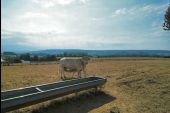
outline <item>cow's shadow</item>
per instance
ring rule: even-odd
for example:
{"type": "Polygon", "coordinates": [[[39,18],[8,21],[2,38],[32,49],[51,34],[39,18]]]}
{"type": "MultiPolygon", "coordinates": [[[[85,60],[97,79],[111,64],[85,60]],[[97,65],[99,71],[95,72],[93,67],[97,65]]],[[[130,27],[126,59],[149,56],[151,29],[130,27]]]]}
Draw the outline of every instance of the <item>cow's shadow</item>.
{"type": "Polygon", "coordinates": [[[44,106],[39,108],[32,111],[32,113],[86,113],[103,105],[115,100],[117,98],[115,97],[114,97],[101,91],[97,92],[91,92],[79,94],[78,96],[68,97],[62,100],[56,100],[51,102],[48,106],[44,106]]]}

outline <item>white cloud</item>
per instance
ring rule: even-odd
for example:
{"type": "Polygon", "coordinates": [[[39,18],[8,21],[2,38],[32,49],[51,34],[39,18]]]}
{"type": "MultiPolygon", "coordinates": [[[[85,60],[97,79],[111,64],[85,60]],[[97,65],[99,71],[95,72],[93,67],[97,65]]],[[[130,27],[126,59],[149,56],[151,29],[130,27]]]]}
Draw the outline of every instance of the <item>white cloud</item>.
{"type": "Polygon", "coordinates": [[[124,8],[121,8],[123,9],[119,9],[115,11],[115,15],[121,15],[126,14],[126,10],[128,9],[124,8]]]}
{"type": "Polygon", "coordinates": [[[72,4],[77,2],[78,3],[88,3],[86,2],[90,0],[32,0],[33,2],[39,4],[44,7],[49,8],[47,7],[52,7],[56,5],[60,5],[64,6],[72,4]]]}
{"type": "Polygon", "coordinates": [[[68,5],[76,1],[74,0],[57,0],[57,3],[61,5],[68,5]]]}
{"type": "Polygon", "coordinates": [[[137,15],[143,15],[141,14],[147,15],[149,13],[156,13],[160,14],[160,13],[165,11],[165,10],[168,5],[169,4],[158,5],[150,4],[148,5],[140,6],[136,6],[129,8],[121,8],[116,10],[112,13],[112,17],[122,16],[123,15],[127,15],[131,16],[134,15],[132,16],[137,15]]]}
{"type": "MultiPolygon", "coordinates": [[[[102,47],[106,46],[107,47],[108,45],[112,46],[120,44],[130,44],[135,42],[138,43],[137,40],[135,40],[129,36],[120,36],[116,35],[112,37],[97,37],[97,38],[93,36],[89,35],[78,35],[74,34],[70,35],[63,34],[59,34],[52,32],[50,33],[46,33],[30,34],[24,35],[24,40],[20,41],[19,43],[20,45],[24,45],[28,47],[32,47],[44,49],[61,48],[71,48],[88,49],[105,49],[102,47]]],[[[108,48],[106,49],[110,49],[112,48],[108,48]]]]}
{"type": "Polygon", "coordinates": [[[138,9],[141,11],[148,12],[148,13],[158,11],[164,11],[168,5],[169,4],[157,5],[149,4],[151,5],[146,5],[138,9]]]}
{"type": "Polygon", "coordinates": [[[2,29],[1,32],[1,38],[3,39],[7,39],[12,38],[13,33],[9,31],[2,29]]]}
{"type": "Polygon", "coordinates": [[[44,7],[49,8],[47,7],[51,7],[55,5],[54,0],[32,0],[33,2],[43,6],[44,7]]]}
{"type": "Polygon", "coordinates": [[[24,14],[20,15],[22,14],[13,17],[7,18],[2,18],[1,20],[2,24],[1,28],[4,29],[6,29],[6,31],[19,32],[24,34],[27,33],[51,32],[63,33],[67,31],[66,26],[64,22],[64,21],[67,21],[63,19],[67,18],[65,19],[69,18],[67,17],[66,14],[56,12],[55,15],[47,11],[48,12],[38,11],[30,11],[26,12],[21,12],[24,14]]]}
{"type": "Polygon", "coordinates": [[[90,20],[95,21],[100,21],[104,19],[102,18],[91,17],[90,19],[89,17],[90,20]]]}
{"type": "Polygon", "coordinates": [[[24,19],[35,18],[42,18],[40,19],[44,18],[47,18],[48,16],[48,15],[44,13],[40,13],[30,12],[26,12],[25,14],[20,16],[20,18],[24,19]]]}
{"type": "Polygon", "coordinates": [[[12,33],[8,31],[4,30],[1,30],[1,35],[11,35],[12,33]]]}
{"type": "MultiPolygon", "coordinates": [[[[143,24],[140,19],[143,19],[144,15],[148,13],[148,17],[153,11],[155,15],[156,14],[167,9],[165,4],[160,6],[156,5],[140,5],[140,7],[135,6],[128,8],[126,7],[117,9],[113,13],[113,17],[121,17],[112,19],[114,18],[109,17],[113,7],[107,8],[109,7],[93,2],[96,4],[87,4],[88,0],[33,0],[35,3],[28,4],[23,8],[19,7],[12,10],[13,6],[10,10],[4,10],[1,21],[2,23],[1,29],[7,29],[1,33],[2,38],[13,38],[13,37],[18,39],[15,43],[29,47],[34,47],[42,49],[53,48],[63,48],[102,49],[102,48],[109,49],[114,49],[115,45],[128,44],[130,45],[134,43],[139,44],[141,42],[146,42],[148,37],[152,37],[158,35],[160,38],[159,32],[154,32],[158,29],[152,30],[153,34],[149,34],[147,30],[152,29],[148,27],[142,26],[143,24]],[[134,23],[127,21],[127,18],[135,18],[139,17],[134,23]],[[140,33],[141,34],[139,37],[135,37],[140,33]],[[78,6],[85,3],[86,5],[78,6]],[[143,35],[146,34],[146,36],[143,35]]],[[[160,21],[156,20],[145,20],[149,23],[153,25],[151,27],[157,28],[160,21]],[[151,22],[156,21],[155,24],[151,22]]]]}

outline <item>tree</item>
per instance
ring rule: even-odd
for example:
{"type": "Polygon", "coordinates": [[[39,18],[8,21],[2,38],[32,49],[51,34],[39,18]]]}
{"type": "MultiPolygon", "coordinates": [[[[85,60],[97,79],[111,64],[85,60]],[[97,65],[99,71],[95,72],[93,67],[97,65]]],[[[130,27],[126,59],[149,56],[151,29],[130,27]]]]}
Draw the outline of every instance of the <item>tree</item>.
{"type": "Polygon", "coordinates": [[[5,56],[5,61],[6,61],[12,64],[13,62],[14,64],[14,58],[12,57],[7,56],[6,58],[5,56]]]}
{"type": "Polygon", "coordinates": [[[36,54],[33,58],[33,61],[38,61],[39,60],[37,55],[36,54]]]}
{"type": "Polygon", "coordinates": [[[170,30],[170,3],[168,7],[168,8],[165,14],[163,26],[164,31],[165,30],[170,30]]]}
{"type": "Polygon", "coordinates": [[[13,62],[16,63],[21,63],[20,59],[21,58],[17,57],[15,58],[14,58],[13,62]]]}
{"type": "Polygon", "coordinates": [[[88,56],[88,53],[84,52],[64,52],[63,55],[65,57],[79,57],[88,56]]]}
{"type": "Polygon", "coordinates": [[[31,58],[29,53],[25,54],[20,55],[20,59],[28,61],[30,61],[31,58]]]}
{"type": "Polygon", "coordinates": [[[56,56],[54,55],[47,55],[46,57],[46,61],[55,61],[56,60],[56,56]]]}

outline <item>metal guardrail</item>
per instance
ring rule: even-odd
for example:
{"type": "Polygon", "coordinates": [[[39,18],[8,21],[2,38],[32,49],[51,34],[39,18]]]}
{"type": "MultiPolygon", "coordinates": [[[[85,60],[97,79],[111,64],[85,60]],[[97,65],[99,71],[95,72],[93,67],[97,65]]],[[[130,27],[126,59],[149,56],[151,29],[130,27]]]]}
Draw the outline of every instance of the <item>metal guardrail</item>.
{"type": "Polygon", "coordinates": [[[108,81],[104,78],[100,77],[85,77],[87,78],[82,78],[69,80],[57,82],[52,83],[33,86],[16,89],[14,89],[6,91],[2,91],[1,94],[1,112],[6,112],[10,111],[24,107],[38,103],[51,99],[55,98],[69,94],[80,91],[92,88],[95,88],[102,85],[108,81]]]}

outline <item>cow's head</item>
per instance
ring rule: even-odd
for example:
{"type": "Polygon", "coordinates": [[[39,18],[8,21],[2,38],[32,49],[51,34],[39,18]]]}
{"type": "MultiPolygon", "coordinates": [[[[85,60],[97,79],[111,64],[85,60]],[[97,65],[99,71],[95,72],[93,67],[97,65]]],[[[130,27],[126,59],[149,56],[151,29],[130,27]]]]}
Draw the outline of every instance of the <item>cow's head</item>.
{"type": "Polygon", "coordinates": [[[84,64],[88,64],[88,61],[91,59],[88,57],[82,57],[83,62],[84,64]]]}

